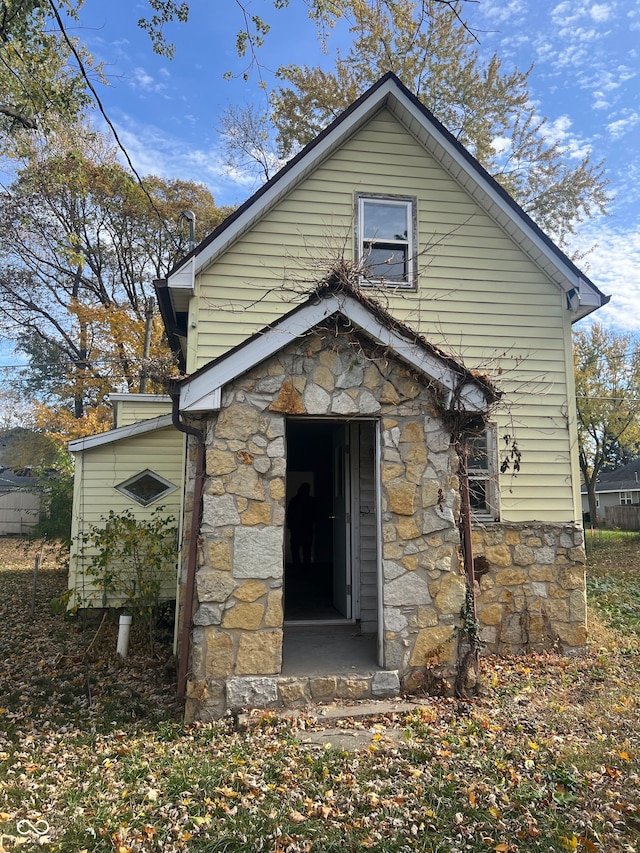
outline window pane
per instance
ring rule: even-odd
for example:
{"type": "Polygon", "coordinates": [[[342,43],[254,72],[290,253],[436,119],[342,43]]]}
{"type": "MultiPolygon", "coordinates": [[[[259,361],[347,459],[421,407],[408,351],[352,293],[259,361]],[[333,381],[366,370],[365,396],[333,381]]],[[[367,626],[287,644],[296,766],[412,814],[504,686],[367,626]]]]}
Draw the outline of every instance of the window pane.
{"type": "Polygon", "coordinates": [[[403,282],[407,280],[407,256],[406,249],[402,247],[376,244],[365,245],[364,265],[368,275],[372,277],[403,282]]]}
{"type": "Polygon", "coordinates": [[[487,437],[486,433],[481,435],[472,437],[468,440],[468,467],[469,471],[477,470],[488,471],[489,462],[488,458],[487,437]]]}
{"type": "Polygon", "coordinates": [[[149,501],[163,493],[166,489],[166,485],[151,474],[145,474],[133,482],[130,482],[126,489],[133,495],[146,502],[149,501]]]}
{"type": "Polygon", "coordinates": [[[488,512],[489,508],[487,504],[487,480],[469,480],[469,486],[470,506],[472,511],[488,512]]]}
{"type": "Polygon", "coordinates": [[[370,240],[408,240],[408,205],[400,204],[364,202],[364,238],[370,240]]]}

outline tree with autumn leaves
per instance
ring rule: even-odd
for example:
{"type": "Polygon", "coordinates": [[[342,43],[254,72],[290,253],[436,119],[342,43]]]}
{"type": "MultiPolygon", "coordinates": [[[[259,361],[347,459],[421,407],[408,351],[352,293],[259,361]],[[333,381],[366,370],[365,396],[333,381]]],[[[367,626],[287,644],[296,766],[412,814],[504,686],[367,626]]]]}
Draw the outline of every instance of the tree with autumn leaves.
{"type": "Polygon", "coordinates": [[[632,335],[607,329],[598,322],[574,334],[574,358],[576,387],[580,468],[587,490],[590,516],[594,523],[597,518],[595,489],[599,474],[614,460],[621,447],[637,445],[640,440],[640,341],[632,335]]]}
{"type": "Polygon", "coordinates": [[[482,57],[477,39],[464,22],[462,2],[441,3],[436,0],[343,0],[339,5],[340,15],[349,25],[351,43],[345,52],[335,51],[333,66],[282,65],[276,72],[278,84],[270,94],[267,112],[261,113],[254,105],[230,107],[220,119],[230,167],[254,168],[261,177],[269,176],[269,169],[298,151],[388,71],[394,73],[541,227],[563,246],[580,222],[605,211],[608,201],[603,165],[592,162],[587,154],[579,163],[569,162],[561,145],[549,141],[545,119],[539,115],[529,89],[529,70],[507,68],[498,56],[482,57]]]}
{"type": "Polygon", "coordinates": [[[188,251],[189,229],[181,214],[186,208],[195,211],[198,237],[204,236],[230,212],[216,207],[210,192],[201,184],[149,176],[139,183],[118,163],[115,153],[98,132],[78,126],[73,135],[58,136],[44,147],[34,148],[0,199],[0,313],[3,336],[15,342],[30,364],[23,374],[23,391],[36,401],[37,423],[44,430],[69,438],[100,431],[111,426],[105,396],[112,391],[139,391],[151,364],[169,367],[170,357],[153,294],[153,279],[162,277],[188,251]]]}

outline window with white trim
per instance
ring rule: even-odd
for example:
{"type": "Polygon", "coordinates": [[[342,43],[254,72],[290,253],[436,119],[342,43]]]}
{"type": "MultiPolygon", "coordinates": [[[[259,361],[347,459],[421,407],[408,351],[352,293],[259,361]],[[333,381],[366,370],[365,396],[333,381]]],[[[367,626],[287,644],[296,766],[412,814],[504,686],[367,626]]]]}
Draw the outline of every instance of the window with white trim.
{"type": "Polygon", "coordinates": [[[620,491],[620,505],[632,505],[632,495],[630,491],[620,491]]]}
{"type": "Polygon", "coordinates": [[[131,499],[143,506],[147,506],[174,491],[177,486],[147,468],[125,481],[115,486],[116,489],[131,499]]]}
{"type": "Polygon", "coordinates": [[[497,445],[495,429],[490,426],[484,433],[467,438],[467,465],[471,511],[474,520],[481,521],[492,521],[499,520],[499,497],[497,475],[497,445]]]}
{"type": "Polygon", "coordinates": [[[416,282],[415,260],[416,202],[414,198],[395,196],[379,196],[358,194],[356,211],[357,257],[362,269],[360,279],[362,284],[402,287],[414,287],[416,282]]]}

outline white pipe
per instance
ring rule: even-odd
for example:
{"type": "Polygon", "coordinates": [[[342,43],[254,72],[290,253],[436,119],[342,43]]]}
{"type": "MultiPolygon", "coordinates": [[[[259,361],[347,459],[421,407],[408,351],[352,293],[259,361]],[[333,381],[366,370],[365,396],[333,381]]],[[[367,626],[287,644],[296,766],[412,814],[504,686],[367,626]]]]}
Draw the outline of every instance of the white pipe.
{"type": "Polygon", "coordinates": [[[131,615],[125,614],[121,614],[119,618],[119,627],[117,643],[117,654],[124,658],[127,656],[130,628],[132,619],[131,615]]]}

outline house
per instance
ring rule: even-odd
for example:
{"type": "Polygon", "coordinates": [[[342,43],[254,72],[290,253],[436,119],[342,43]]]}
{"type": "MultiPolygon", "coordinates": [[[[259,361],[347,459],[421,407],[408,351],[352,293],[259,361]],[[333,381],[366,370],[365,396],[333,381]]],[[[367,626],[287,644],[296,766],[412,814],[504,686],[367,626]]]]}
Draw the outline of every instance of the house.
{"type": "Polygon", "coordinates": [[[40,498],[35,489],[37,478],[27,469],[16,470],[2,466],[0,470],[0,535],[25,535],[38,523],[40,515],[40,498]]]}
{"type": "Polygon", "coordinates": [[[479,638],[492,651],[523,651],[557,643],[571,651],[586,644],[586,604],[570,325],[608,301],[598,290],[391,73],[380,80],[187,256],[156,289],[169,340],[186,376],[174,394],[174,425],[189,433],[182,519],[182,557],[179,572],[179,685],[187,695],[187,717],[205,719],[229,708],[387,695],[422,684],[451,690],[466,653],[461,639],[476,623],[470,590],[475,590],[479,638]],[[311,566],[297,566],[287,543],[287,508],[302,484],[307,484],[315,505],[311,566]],[[463,524],[467,502],[473,512],[472,530],[463,524]]]}
{"type": "MultiPolygon", "coordinates": [[[[636,460],[612,471],[601,472],[595,486],[598,521],[605,521],[611,526],[619,527],[627,529],[640,529],[640,510],[636,509],[626,510],[627,507],[640,508],[640,460],[636,460]]],[[[588,514],[589,510],[586,486],[582,486],[582,508],[584,514],[588,514]]]]}

